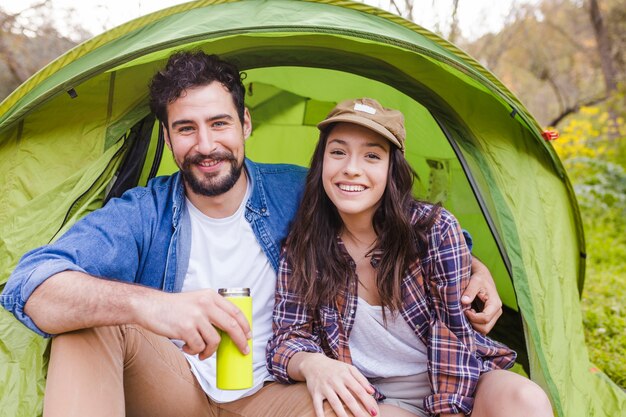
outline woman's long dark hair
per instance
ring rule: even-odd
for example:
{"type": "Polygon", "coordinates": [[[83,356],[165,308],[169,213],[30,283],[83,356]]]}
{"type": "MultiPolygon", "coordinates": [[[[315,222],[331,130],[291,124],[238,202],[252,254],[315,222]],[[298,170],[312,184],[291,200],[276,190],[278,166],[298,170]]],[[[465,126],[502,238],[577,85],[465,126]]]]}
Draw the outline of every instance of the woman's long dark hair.
{"type": "MultiPolygon", "coordinates": [[[[335,296],[346,286],[351,275],[351,267],[339,247],[336,237],[341,231],[343,224],[335,206],[327,196],[322,183],[323,162],[327,139],[334,125],[329,125],[321,134],[312,158],[302,202],[286,242],[287,258],[292,269],[291,283],[309,306],[318,306],[325,303],[332,303],[335,296]]],[[[396,313],[402,305],[401,286],[405,270],[427,250],[427,233],[439,215],[440,207],[436,206],[425,218],[421,218],[415,225],[411,225],[411,208],[415,201],[412,196],[412,188],[416,174],[397,147],[391,145],[390,162],[386,186],[381,202],[373,218],[373,225],[378,238],[370,254],[376,252],[382,254],[377,269],[376,283],[382,306],[396,313]]]]}

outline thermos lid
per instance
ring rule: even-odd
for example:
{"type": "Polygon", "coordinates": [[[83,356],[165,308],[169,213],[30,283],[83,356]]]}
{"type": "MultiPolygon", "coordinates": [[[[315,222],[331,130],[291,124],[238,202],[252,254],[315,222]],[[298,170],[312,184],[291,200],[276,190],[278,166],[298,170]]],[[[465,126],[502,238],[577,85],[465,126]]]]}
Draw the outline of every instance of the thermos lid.
{"type": "Polygon", "coordinates": [[[250,295],[250,288],[239,287],[236,287],[232,288],[222,288],[218,289],[218,294],[219,294],[226,297],[249,297],[250,295]]]}

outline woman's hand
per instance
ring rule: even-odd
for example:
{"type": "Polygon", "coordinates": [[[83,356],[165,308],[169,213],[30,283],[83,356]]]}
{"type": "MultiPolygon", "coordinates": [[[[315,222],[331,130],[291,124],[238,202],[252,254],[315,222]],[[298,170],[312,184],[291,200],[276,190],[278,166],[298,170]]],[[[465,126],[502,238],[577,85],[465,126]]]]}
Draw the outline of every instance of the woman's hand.
{"type": "Polygon", "coordinates": [[[288,368],[288,372],[291,378],[295,380],[306,381],[307,387],[311,395],[315,412],[317,417],[324,417],[323,400],[327,400],[338,417],[348,417],[343,405],[356,417],[378,416],[379,412],[378,404],[372,396],[374,389],[366,378],[353,366],[327,357],[320,353],[301,352],[296,354],[291,358],[288,368]]]}

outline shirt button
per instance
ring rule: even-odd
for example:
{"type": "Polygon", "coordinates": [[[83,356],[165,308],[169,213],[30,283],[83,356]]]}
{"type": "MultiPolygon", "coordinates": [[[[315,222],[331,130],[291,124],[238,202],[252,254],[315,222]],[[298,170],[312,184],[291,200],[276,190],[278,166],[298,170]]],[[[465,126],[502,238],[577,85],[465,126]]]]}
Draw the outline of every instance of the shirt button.
{"type": "Polygon", "coordinates": [[[354,315],[355,314],[355,310],[353,308],[350,312],[351,315],[354,315]]]}
{"type": "Polygon", "coordinates": [[[265,213],[266,211],[265,207],[264,209],[263,207],[261,210],[261,213],[265,213]]]}

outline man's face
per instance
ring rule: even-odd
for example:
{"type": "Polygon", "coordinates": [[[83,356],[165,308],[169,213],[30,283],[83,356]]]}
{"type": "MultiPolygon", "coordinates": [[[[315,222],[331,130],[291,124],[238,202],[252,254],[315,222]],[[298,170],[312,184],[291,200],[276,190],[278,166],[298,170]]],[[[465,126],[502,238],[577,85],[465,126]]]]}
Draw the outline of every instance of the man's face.
{"type": "Polygon", "coordinates": [[[220,82],[214,82],[208,85],[185,90],[182,96],[167,106],[168,130],[165,134],[166,141],[183,176],[188,192],[203,196],[214,196],[223,194],[230,190],[240,178],[244,159],[244,142],[251,133],[250,116],[246,108],[243,126],[240,121],[230,92],[220,82]]]}

